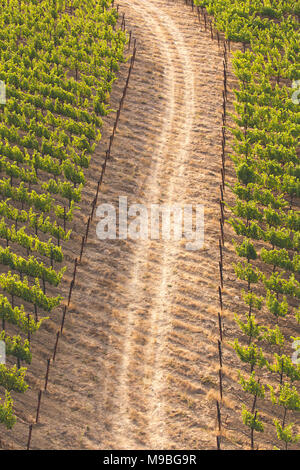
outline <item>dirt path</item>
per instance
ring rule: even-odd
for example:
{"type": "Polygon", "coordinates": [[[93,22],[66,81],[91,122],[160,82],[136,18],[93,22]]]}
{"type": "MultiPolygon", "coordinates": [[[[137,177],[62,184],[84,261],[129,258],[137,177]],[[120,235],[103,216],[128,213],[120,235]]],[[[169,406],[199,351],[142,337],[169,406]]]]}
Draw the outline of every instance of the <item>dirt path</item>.
{"type": "MultiPolygon", "coordinates": [[[[124,429],[130,430],[130,396],[132,387],[131,370],[139,370],[139,382],[143,384],[142,397],[146,404],[146,412],[144,418],[147,424],[148,440],[150,448],[162,447],[168,448],[165,429],[166,420],[162,392],[164,377],[164,360],[166,338],[170,328],[170,316],[172,305],[172,292],[175,279],[174,264],[180,250],[179,244],[148,241],[150,242],[137,242],[133,264],[133,274],[127,285],[128,299],[128,326],[124,339],[124,347],[119,376],[119,385],[116,393],[117,401],[123,404],[123,412],[119,413],[115,430],[120,436],[121,448],[135,447],[135,440],[129,440],[127,435],[124,441],[124,429]],[[151,332],[144,348],[142,362],[136,363],[136,346],[133,340],[134,332],[140,328],[151,332]],[[157,259],[158,269],[154,271],[148,267],[157,259]]],[[[149,39],[160,40],[159,51],[164,68],[161,88],[166,99],[165,112],[162,118],[162,127],[157,136],[155,149],[149,175],[144,181],[142,202],[148,207],[152,204],[170,204],[178,202],[175,191],[179,184],[185,187],[184,168],[188,162],[195,111],[194,82],[194,72],[191,66],[191,57],[180,30],[169,14],[159,10],[156,3],[145,1],[142,5],[138,2],[132,2],[132,6],[139,17],[143,18],[149,31],[149,39]]]]}
{"type": "MultiPolygon", "coordinates": [[[[123,350],[119,371],[119,380],[115,394],[116,403],[122,404],[115,417],[112,434],[119,437],[121,448],[136,448],[142,430],[145,444],[150,448],[170,448],[173,444],[169,431],[169,423],[171,416],[182,413],[181,407],[177,410],[170,409],[169,388],[178,387],[177,394],[182,386],[181,400],[189,402],[192,409],[195,405],[194,400],[186,395],[184,383],[179,375],[186,359],[191,359],[190,367],[195,368],[192,351],[187,347],[172,351],[178,331],[190,338],[202,330],[189,319],[186,300],[192,300],[200,279],[193,279],[183,271],[197,268],[198,254],[188,253],[181,242],[152,241],[135,243],[133,265],[133,273],[127,284],[128,311],[128,324],[123,340],[123,350]],[[143,409],[140,413],[141,425],[136,425],[131,413],[137,409],[139,400],[143,402],[143,409]],[[137,335],[147,333],[143,347],[137,345],[137,335]],[[138,387],[138,396],[132,391],[138,387]]],[[[194,195],[199,193],[199,188],[192,189],[194,199],[190,199],[191,176],[200,181],[200,173],[206,172],[210,164],[204,160],[205,154],[209,157],[210,151],[215,150],[214,165],[218,164],[218,104],[215,90],[208,88],[216,85],[215,75],[220,59],[215,57],[213,65],[207,51],[207,44],[201,44],[193,27],[195,21],[185,10],[182,16],[182,5],[173,2],[151,1],[124,2],[135,22],[143,25],[143,33],[150,43],[157,44],[158,51],[157,58],[163,67],[163,78],[159,84],[164,103],[165,114],[161,114],[161,130],[155,137],[155,146],[149,174],[144,180],[141,201],[149,207],[152,203],[205,203],[207,216],[212,209],[203,195],[206,188],[201,188],[200,199],[194,195]],[[199,140],[199,123],[204,89],[206,102],[205,124],[216,138],[213,149],[208,152],[208,142],[199,140]],[[195,155],[202,156],[202,164],[198,161],[192,175],[190,171],[195,155]],[[206,115],[210,112],[214,112],[215,122],[209,122],[206,115]]],[[[186,389],[192,388],[192,395],[199,394],[198,385],[200,377],[195,372],[190,385],[187,381],[186,389]]],[[[218,171],[209,179],[217,187],[218,171]]],[[[194,317],[196,305],[191,307],[194,317]]],[[[148,54],[153,52],[148,48],[148,54]]],[[[200,296],[196,294],[198,302],[200,296]]]]}
{"type": "MultiPolygon", "coordinates": [[[[127,28],[132,28],[138,44],[138,55],[118,133],[99,202],[117,204],[119,195],[128,196],[128,203],[156,204],[188,203],[205,205],[205,247],[198,251],[187,251],[183,242],[155,240],[149,241],[99,241],[96,236],[96,219],[93,224],[83,263],[78,270],[77,283],[72,299],[72,315],[66,321],[66,335],[60,345],[56,366],[51,372],[49,391],[44,398],[40,424],[33,434],[32,448],[177,449],[215,448],[216,405],[210,399],[217,387],[217,310],[219,186],[221,139],[222,54],[206,32],[200,31],[196,16],[182,1],[154,0],[119,0],[120,10],[125,11],[127,28]]],[[[107,140],[107,132],[92,162],[90,177],[99,172],[99,166],[107,140]]],[[[119,97],[120,83],[115,88],[115,101],[119,97]]]]}

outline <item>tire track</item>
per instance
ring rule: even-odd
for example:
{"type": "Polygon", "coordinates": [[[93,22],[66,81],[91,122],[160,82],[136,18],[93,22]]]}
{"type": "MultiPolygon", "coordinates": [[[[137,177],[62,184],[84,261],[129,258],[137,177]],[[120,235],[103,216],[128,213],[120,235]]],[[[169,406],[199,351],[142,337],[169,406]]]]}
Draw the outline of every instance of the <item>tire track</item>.
{"type": "MultiPolygon", "coordinates": [[[[134,355],[132,344],[132,339],[134,331],[139,321],[138,317],[143,299],[144,288],[140,280],[145,276],[149,259],[149,254],[150,244],[146,241],[140,241],[136,243],[135,254],[132,277],[129,282],[126,289],[128,294],[129,300],[128,310],[129,314],[127,330],[125,335],[119,375],[119,388],[116,393],[116,403],[122,403],[122,407],[118,411],[115,421],[118,423],[115,431],[120,435],[120,448],[134,448],[134,441],[130,440],[128,434],[124,433],[124,429],[130,430],[132,427],[129,415],[130,405],[130,386],[128,377],[130,374],[132,362],[134,355]],[[140,262],[144,257],[144,263],[140,262]]],[[[175,99],[174,60],[173,54],[168,49],[165,43],[161,43],[160,50],[161,57],[164,64],[164,81],[161,86],[164,89],[166,98],[166,110],[163,120],[162,128],[157,140],[157,146],[150,172],[152,175],[145,180],[143,186],[147,201],[142,201],[145,203],[151,201],[157,204],[159,195],[158,178],[163,163],[163,159],[172,131],[174,124],[175,99]]],[[[149,5],[144,1],[142,9],[138,2],[133,2],[133,7],[138,16],[145,18],[152,32],[152,37],[154,41],[163,36],[163,31],[157,19],[153,19],[149,5]]]]}
{"type": "MultiPolygon", "coordinates": [[[[137,313],[141,308],[145,309],[143,294],[151,284],[152,302],[147,312],[148,328],[152,333],[144,352],[144,366],[150,370],[150,389],[145,388],[141,390],[147,401],[147,440],[152,448],[158,445],[168,449],[168,444],[165,440],[163,404],[160,399],[164,373],[160,360],[163,356],[165,339],[169,326],[169,312],[171,305],[171,293],[167,286],[172,282],[173,266],[168,263],[168,258],[175,259],[178,247],[168,246],[164,243],[151,242],[141,243],[137,242],[133,276],[127,288],[129,303],[128,310],[130,314],[125,340],[120,371],[120,387],[117,393],[117,402],[123,403],[122,412],[118,414],[118,424],[119,432],[131,428],[129,415],[130,405],[130,386],[128,378],[134,366],[135,349],[132,340],[134,330],[139,324],[137,313]],[[161,268],[158,276],[143,281],[148,270],[148,262],[154,254],[161,258],[161,268]],[[159,315],[163,309],[163,316],[159,315]]],[[[174,203],[174,176],[182,178],[193,124],[194,108],[194,83],[189,54],[184,44],[183,37],[171,18],[166,14],[162,14],[152,2],[144,1],[141,8],[140,2],[131,2],[135,11],[147,21],[158,42],[162,60],[164,64],[164,80],[163,87],[167,98],[166,111],[161,132],[157,140],[157,147],[150,175],[144,183],[145,204],[174,203]],[[166,190],[166,195],[162,197],[160,186],[169,173],[166,190]],[[179,130],[175,149],[173,136],[179,126],[179,130]],[[178,99],[179,91],[183,93],[183,107],[178,99]],[[170,166],[170,157],[175,151],[175,156],[170,166]]],[[[128,441],[126,436],[126,440],[121,442],[123,448],[134,447],[134,443],[128,441]]],[[[145,372],[141,374],[144,380],[145,372]]]]}

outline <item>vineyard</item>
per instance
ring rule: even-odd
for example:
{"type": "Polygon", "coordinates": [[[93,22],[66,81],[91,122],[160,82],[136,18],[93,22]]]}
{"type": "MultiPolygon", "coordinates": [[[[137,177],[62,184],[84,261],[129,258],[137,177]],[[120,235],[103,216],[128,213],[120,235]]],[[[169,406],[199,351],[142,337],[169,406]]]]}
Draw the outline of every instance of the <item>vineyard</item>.
{"type": "Polygon", "coordinates": [[[0,365],[0,448],[9,449],[236,449],[299,449],[300,437],[300,289],[299,40],[300,3],[289,0],[120,0],[117,6],[113,0],[2,0],[0,16],[0,82],[5,84],[6,101],[0,104],[0,341],[5,344],[6,362],[0,365]],[[186,251],[183,244],[158,240],[97,240],[96,231],[98,203],[115,204],[121,194],[131,202],[145,204],[203,203],[205,210],[205,246],[199,251],[186,251]]]}
{"type": "MultiPolygon", "coordinates": [[[[299,28],[298,24],[299,4],[292,2],[237,2],[197,1],[196,5],[213,17],[213,25],[216,30],[224,33],[225,44],[230,48],[230,42],[237,42],[242,45],[232,56],[232,71],[235,79],[228,105],[228,122],[224,119],[224,127],[229,134],[228,156],[233,162],[235,178],[226,185],[232,194],[229,204],[223,196],[222,206],[231,214],[227,219],[235,234],[233,245],[238,259],[232,264],[236,277],[240,282],[243,305],[243,315],[235,315],[235,321],[242,334],[242,338],[236,338],[230,344],[242,363],[248,364],[239,375],[239,383],[246,396],[241,412],[242,421],[249,429],[251,440],[251,449],[255,449],[255,435],[264,432],[266,425],[261,417],[260,408],[268,400],[275,406],[272,423],[277,437],[276,448],[286,449],[300,440],[300,435],[294,421],[300,409],[300,399],[297,384],[300,378],[300,365],[292,361],[299,347],[299,298],[300,293],[299,272],[299,156],[298,152],[299,128],[299,116],[298,101],[293,98],[293,89],[299,74],[299,28]]],[[[224,114],[226,114],[227,92],[226,56],[224,66],[224,114]]]]}
{"type": "Polygon", "coordinates": [[[6,344],[7,364],[0,365],[0,384],[5,391],[0,407],[0,420],[10,430],[16,422],[13,405],[12,392],[24,393],[27,389],[26,376],[27,365],[32,361],[31,340],[62,300],[59,289],[65,271],[63,246],[72,236],[71,226],[75,211],[80,208],[81,195],[85,184],[85,170],[89,167],[90,157],[101,137],[102,120],[109,112],[109,96],[121,62],[125,60],[124,51],[127,40],[125,33],[117,24],[118,14],[116,9],[110,9],[111,1],[81,2],[48,0],[40,2],[1,2],[1,63],[0,78],[6,86],[6,102],[1,104],[0,129],[1,179],[0,183],[1,203],[1,222],[0,237],[4,246],[0,248],[2,271],[0,285],[2,290],[0,313],[2,324],[1,340],[6,344]]]}

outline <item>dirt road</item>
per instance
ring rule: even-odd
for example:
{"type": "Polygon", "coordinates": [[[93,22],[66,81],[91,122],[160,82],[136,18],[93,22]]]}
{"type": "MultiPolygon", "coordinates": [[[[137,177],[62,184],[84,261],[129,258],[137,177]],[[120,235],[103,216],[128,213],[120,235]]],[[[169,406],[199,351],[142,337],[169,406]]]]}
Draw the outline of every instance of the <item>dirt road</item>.
{"type": "MultiPolygon", "coordinates": [[[[206,226],[207,236],[205,250],[197,253],[186,251],[182,243],[160,241],[138,242],[133,246],[132,266],[125,288],[127,317],[122,342],[122,352],[118,366],[118,380],[114,392],[114,405],[118,407],[111,430],[122,448],[135,448],[139,443],[151,448],[169,448],[174,445],[178,436],[183,444],[201,442],[190,421],[193,409],[202,401],[204,429],[207,424],[207,410],[204,405],[206,391],[201,386],[203,372],[209,377],[209,360],[205,362],[205,372],[198,369],[201,352],[201,339],[204,354],[211,358],[209,343],[202,335],[214,333],[214,325],[201,322],[201,303],[211,304],[210,294],[207,290],[208,277],[217,277],[217,267],[203,261],[212,257],[211,252],[217,247],[217,235],[211,222],[206,226]]],[[[122,4],[131,22],[137,24],[136,35],[142,41],[136,74],[142,74],[139,80],[143,83],[148,72],[144,67],[153,58],[157,66],[162,68],[162,73],[152,76],[152,87],[159,92],[162,105],[156,117],[150,110],[153,122],[159,117],[160,127],[154,134],[152,122],[147,128],[154,142],[148,175],[142,181],[138,202],[145,204],[203,203],[206,210],[206,218],[210,218],[213,213],[217,216],[217,197],[220,133],[219,118],[220,97],[216,88],[219,60],[217,48],[208,51],[207,43],[201,44],[195,27],[197,23],[189,11],[177,3],[156,1],[129,1],[122,4]]],[[[149,144],[149,137],[146,133],[143,145],[145,150],[149,144]]],[[[212,298],[217,286],[212,282],[212,298]]],[[[214,418],[212,414],[210,426],[214,427],[214,418]]],[[[133,108],[139,107],[135,101],[133,108]]]]}

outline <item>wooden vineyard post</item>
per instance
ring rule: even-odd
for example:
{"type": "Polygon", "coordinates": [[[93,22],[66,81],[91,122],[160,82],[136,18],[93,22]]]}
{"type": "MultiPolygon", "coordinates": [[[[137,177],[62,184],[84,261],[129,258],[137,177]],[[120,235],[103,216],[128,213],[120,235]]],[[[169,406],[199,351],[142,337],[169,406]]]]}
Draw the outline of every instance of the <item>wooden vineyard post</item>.
{"type": "Polygon", "coordinates": [[[223,276],[223,267],[221,261],[219,261],[219,265],[220,277],[221,286],[222,288],[224,287],[223,276]]]}
{"type": "Polygon", "coordinates": [[[95,196],[95,198],[93,200],[92,204],[91,217],[90,215],[91,219],[92,220],[93,220],[95,208],[97,203],[97,196],[95,196]]]}
{"type": "Polygon", "coordinates": [[[82,258],[82,257],[84,246],[85,238],[86,237],[82,236],[82,239],[81,248],[79,261],[81,264],[82,258]]]}
{"type": "Polygon", "coordinates": [[[218,340],[218,346],[219,358],[220,368],[222,368],[222,349],[220,340],[218,340]]]}
{"type": "Polygon", "coordinates": [[[78,259],[76,257],[74,264],[73,279],[74,284],[75,284],[75,280],[76,276],[78,263],[78,259]]]}
{"type": "Polygon", "coordinates": [[[223,265],[223,250],[221,240],[219,237],[219,247],[220,257],[220,261],[223,265]]]}
{"type": "Polygon", "coordinates": [[[102,181],[102,173],[101,171],[101,175],[97,185],[96,196],[95,201],[96,199],[96,204],[97,204],[99,193],[100,188],[102,181]]]}
{"type": "Polygon", "coordinates": [[[220,170],[221,174],[222,183],[223,191],[225,188],[225,176],[224,169],[222,166],[220,170]]]}
{"type": "Polygon", "coordinates": [[[218,428],[220,432],[221,430],[221,414],[220,409],[219,402],[217,399],[216,403],[217,409],[217,414],[218,428]]]}
{"type": "Polygon", "coordinates": [[[223,202],[220,198],[219,204],[220,204],[221,220],[223,227],[224,225],[224,209],[223,202]]]}
{"type": "Polygon", "coordinates": [[[110,137],[109,147],[108,149],[109,157],[111,154],[111,150],[113,142],[114,137],[113,133],[110,137]]]}
{"type": "Polygon", "coordinates": [[[226,65],[227,65],[225,60],[223,61],[223,65],[224,81],[224,89],[226,100],[227,98],[227,69],[226,65]]]}
{"type": "Polygon", "coordinates": [[[121,25],[121,29],[124,30],[125,28],[124,29],[125,23],[125,13],[123,13],[121,25]]]}
{"type": "Polygon", "coordinates": [[[220,312],[218,312],[218,321],[219,329],[220,341],[223,341],[223,337],[222,324],[222,318],[220,312]]]}
{"type": "Polygon", "coordinates": [[[68,298],[68,302],[67,306],[69,307],[72,293],[74,285],[74,281],[73,278],[70,284],[70,286],[68,298]]]}
{"type": "Polygon", "coordinates": [[[61,325],[61,333],[62,335],[63,331],[65,319],[67,308],[67,306],[65,306],[63,312],[62,320],[61,325]]]}
{"type": "Polygon", "coordinates": [[[44,389],[46,392],[47,388],[49,375],[50,363],[51,359],[49,357],[47,360],[47,366],[45,380],[45,384],[44,389]]]}
{"type": "Polygon", "coordinates": [[[27,329],[28,327],[27,338],[30,345],[31,340],[30,329],[30,316],[28,312],[27,317],[27,329]]]}
{"type": "Polygon", "coordinates": [[[224,192],[222,184],[220,184],[220,193],[221,201],[224,202],[224,192]]]}
{"type": "Polygon", "coordinates": [[[52,358],[53,362],[55,361],[57,349],[59,339],[60,335],[60,333],[61,332],[57,331],[56,339],[53,353],[53,357],[52,358]]]}
{"type": "Polygon", "coordinates": [[[36,424],[38,423],[40,410],[41,400],[42,394],[42,390],[40,390],[38,396],[38,401],[36,415],[36,421],[35,419],[36,424]]]}
{"type": "Polygon", "coordinates": [[[221,217],[219,220],[220,223],[221,237],[223,247],[225,245],[224,232],[222,221],[221,217]]]}
{"type": "Polygon", "coordinates": [[[31,442],[32,432],[33,424],[30,424],[29,427],[29,431],[27,445],[26,450],[30,450],[30,446],[31,442]]]}
{"type": "Polygon", "coordinates": [[[90,222],[91,219],[89,215],[89,217],[87,223],[85,238],[85,244],[87,241],[89,232],[90,222]]]}
{"type": "Polygon", "coordinates": [[[66,231],[66,209],[64,206],[64,214],[63,218],[64,224],[63,222],[64,231],[66,231]]]}
{"type": "Polygon", "coordinates": [[[220,368],[219,371],[219,386],[221,401],[223,398],[223,392],[222,377],[222,368],[220,368]]]}
{"type": "Polygon", "coordinates": [[[218,289],[219,295],[219,299],[221,311],[223,311],[223,306],[222,295],[222,291],[220,286],[218,289]]]}

